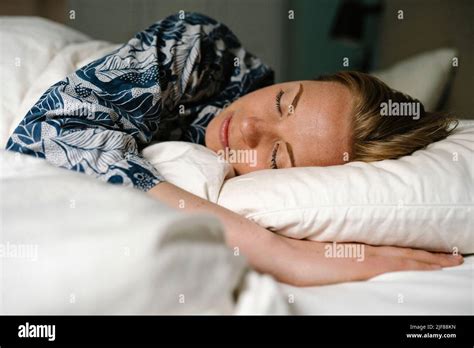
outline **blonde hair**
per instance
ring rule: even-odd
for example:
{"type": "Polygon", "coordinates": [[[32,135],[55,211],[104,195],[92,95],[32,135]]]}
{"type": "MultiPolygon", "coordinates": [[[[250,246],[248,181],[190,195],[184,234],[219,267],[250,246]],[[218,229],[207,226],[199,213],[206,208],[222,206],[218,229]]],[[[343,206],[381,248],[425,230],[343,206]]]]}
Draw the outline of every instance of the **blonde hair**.
{"type": "Polygon", "coordinates": [[[426,112],[420,101],[398,91],[392,89],[376,77],[364,73],[349,71],[344,71],[331,75],[323,76],[315,79],[319,81],[338,82],[349,88],[355,96],[353,126],[353,146],[351,160],[368,162],[389,159],[394,159],[411,154],[415,151],[423,148],[432,143],[445,138],[456,128],[458,121],[441,112],[426,112]],[[394,102],[398,104],[403,103],[419,103],[419,117],[395,116],[385,116],[381,115],[382,104],[394,102]]]}

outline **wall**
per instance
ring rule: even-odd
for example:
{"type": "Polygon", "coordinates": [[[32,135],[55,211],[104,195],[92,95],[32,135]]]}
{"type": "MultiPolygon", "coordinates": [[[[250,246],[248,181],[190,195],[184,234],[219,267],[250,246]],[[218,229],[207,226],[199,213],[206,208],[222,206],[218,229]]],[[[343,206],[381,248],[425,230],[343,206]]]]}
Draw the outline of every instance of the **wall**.
{"type": "Polygon", "coordinates": [[[261,58],[275,70],[277,82],[287,79],[286,58],[282,48],[286,40],[287,26],[287,19],[286,14],[287,0],[176,0],[172,1],[136,0],[69,0],[69,8],[76,11],[74,20],[69,21],[69,25],[95,38],[118,42],[125,42],[137,32],[155,21],[182,10],[201,12],[225,23],[230,27],[248,50],[261,58]]]}
{"type": "MultiPolygon", "coordinates": [[[[124,42],[154,21],[181,10],[202,12],[226,23],[236,34],[248,49],[274,68],[277,82],[281,81],[312,78],[317,75],[343,69],[342,58],[349,57],[351,61],[350,69],[359,69],[364,63],[364,51],[361,45],[338,42],[328,37],[338,8],[344,0],[1,0],[0,5],[0,15],[34,15],[46,17],[64,23],[88,34],[92,37],[117,42],[124,42]],[[288,20],[288,10],[295,10],[295,20],[288,20]],[[67,15],[70,10],[75,10],[75,19],[70,19],[67,15]]],[[[472,19],[474,12],[474,0],[384,0],[385,8],[379,30],[376,23],[368,24],[364,47],[373,46],[378,35],[378,50],[372,58],[382,68],[415,54],[445,46],[456,47],[459,51],[459,64],[452,86],[452,90],[443,108],[462,118],[474,118],[472,110],[472,90],[474,71],[474,27],[472,19]],[[398,9],[403,9],[405,14],[403,22],[398,21],[395,14],[398,9]]],[[[366,3],[373,3],[380,0],[360,0],[366,3]]]]}
{"type": "Polygon", "coordinates": [[[459,62],[451,88],[451,92],[443,109],[448,110],[458,117],[465,118],[474,118],[473,104],[474,64],[474,27],[473,23],[474,9],[474,0],[392,0],[387,1],[385,15],[383,20],[380,44],[380,67],[388,66],[397,61],[415,54],[442,47],[456,47],[459,52],[459,62]],[[404,10],[404,21],[398,21],[395,13],[400,9],[404,10]]]}
{"type": "Polygon", "coordinates": [[[25,16],[41,16],[59,22],[64,23],[66,19],[66,10],[67,0],[0,0],[0,15],[25,16]]]}

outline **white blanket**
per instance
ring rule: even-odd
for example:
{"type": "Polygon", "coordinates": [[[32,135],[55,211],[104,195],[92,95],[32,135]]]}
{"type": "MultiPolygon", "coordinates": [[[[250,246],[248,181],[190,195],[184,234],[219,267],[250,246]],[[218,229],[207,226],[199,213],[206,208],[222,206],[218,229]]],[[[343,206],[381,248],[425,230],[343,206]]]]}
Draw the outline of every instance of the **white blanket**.
{"type": "Polygon", "coordinates": [[[222,227],[215,218],[203,215],[186,215],[166,207],[138,190],[123,188],[100,182],[85,175],[54,167],[44,160],[1,150],[0,155],[0,204],[1,218],[0,251],[1,273],[0,314],[137,314],[232,313],[234,309],[233,293],[243,276],[245,263],[242,257],[234,256],[233,251],[225,246],[222,227]]]}

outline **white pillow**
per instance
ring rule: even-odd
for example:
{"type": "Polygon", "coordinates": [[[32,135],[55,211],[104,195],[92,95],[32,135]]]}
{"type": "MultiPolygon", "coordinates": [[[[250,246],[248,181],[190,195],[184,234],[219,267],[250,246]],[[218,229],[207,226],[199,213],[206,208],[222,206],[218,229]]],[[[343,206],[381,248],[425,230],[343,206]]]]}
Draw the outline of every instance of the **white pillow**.
{"type": "Polygon", "coordinates": [[[473,203],[474,121],[464,121],[451,136],[403,158],[369,163],[354,162],[339,166],[298,168],[259,171],[228,180],[221,189],[218,204],[245,216],[263,226],[286,236],[299,239],[305,238],[318,241],[359,242],[377,245],[393,245],[451,252],[455,247],[462,253],[474,252],[473,224],[472,209],[473,203]]]}
{"type": "Polygon", "coordinates": [[[216,153],[206,147],[196,144],[174,141],[158,143],[147,147],[143,149],[142,154],[165,178],[169,182],[183,189],[209,201],[217,203],[219,192],[225,179],[235,176],[232,166],[220,160],[216,153]]]}
{"type": "Polygon", "coordinates": [[[392,88],[400,91],[420,100],[427,111],[431,111],[435,110],[446,87],[453,68],[453,59],[457,54],[455,50],[450,48],[443,48],[432,51],[425,52],[403,60],[389,68],[379,71],[372,72],[371,74],[379,78],[392,88]]]}
{"type": "Polygon", "coordinates": [[[340,166],[284,169],[259,171],[229,179],[222,184],[225,177],[230,176],[228,165],[219,162],[217,155],[200,145],[176,142],[167,142],[154,145],[144,150],[144,154],[161,172],[168,181],[201,197],[216,202],[215,197],[219,194],[217,203],[244,216],[273,231],[292,238],[321,241],[360,242],[377,245],[393,245],[451,252],[455,247],[462,253],[474,252],[474,244],[472,228],[474,121],[463,121],[453,135],[401,159],[369,163],[355,162],[340,166]]]}

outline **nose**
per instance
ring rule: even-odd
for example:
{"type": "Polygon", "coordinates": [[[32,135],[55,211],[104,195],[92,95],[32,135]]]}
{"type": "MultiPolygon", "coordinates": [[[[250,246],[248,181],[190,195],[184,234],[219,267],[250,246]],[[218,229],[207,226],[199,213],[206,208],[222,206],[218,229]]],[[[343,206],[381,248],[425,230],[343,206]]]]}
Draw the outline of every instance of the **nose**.
{"type": "Polygon", "coordinates": [[[254,117],[244,117],[240,125],[240,131],[243,139],[246,145],[251,149],[257,147],[263,136],[265,132],[265,127],[264,123],[261,119],[254,117]]]}

